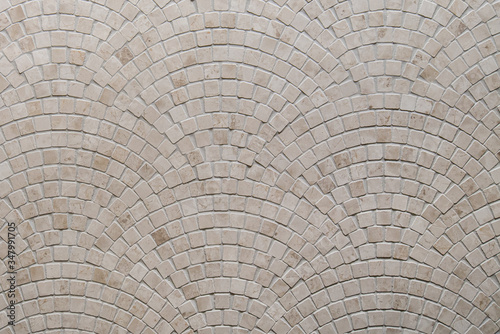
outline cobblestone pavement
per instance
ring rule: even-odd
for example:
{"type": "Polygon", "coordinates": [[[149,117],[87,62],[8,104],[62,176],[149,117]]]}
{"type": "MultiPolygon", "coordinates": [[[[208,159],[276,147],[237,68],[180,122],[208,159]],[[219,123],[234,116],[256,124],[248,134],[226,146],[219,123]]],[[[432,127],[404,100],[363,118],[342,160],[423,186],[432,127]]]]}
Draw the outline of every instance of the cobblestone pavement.
{"type": "MultiPolygon", "coordinates": [[[[294,333],[497,333],[500,329],[500,162],[500,51],[500,0],[419,0],[194,0],[1,0],[0,7],[0,213],[3,240],[7,240],[7,222],[16,222],[17,299],[15,332],[2,314],[0,333],[294,333]]],[[[0,272],[4,292],[7,288],[6,243],[2,241],[0,272]]],[[[2,292],[0,309],[6,310],[8,297],[2,292]]]]}

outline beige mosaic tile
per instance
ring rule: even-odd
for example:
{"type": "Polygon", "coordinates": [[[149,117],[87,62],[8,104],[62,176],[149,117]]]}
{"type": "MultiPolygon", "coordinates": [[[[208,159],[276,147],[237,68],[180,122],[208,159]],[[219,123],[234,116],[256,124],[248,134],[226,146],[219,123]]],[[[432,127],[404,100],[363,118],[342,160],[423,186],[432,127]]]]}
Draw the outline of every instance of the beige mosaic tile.
{"type": "Polygon", "coordinates": [[[0,333],[198,333],[202,334],[271,333],[496,333],[500,331],[500,75],[500,2],[488,0],[388,1],[286,0],[5,0],[0,3],[0,152],[1,286],[0,309],[8,316],[11,301],[15,302],[15,327],[5,315],[0,318],[0,333]],[[15,223],[15,298],[9,297],[8,223],[15,223]]]}

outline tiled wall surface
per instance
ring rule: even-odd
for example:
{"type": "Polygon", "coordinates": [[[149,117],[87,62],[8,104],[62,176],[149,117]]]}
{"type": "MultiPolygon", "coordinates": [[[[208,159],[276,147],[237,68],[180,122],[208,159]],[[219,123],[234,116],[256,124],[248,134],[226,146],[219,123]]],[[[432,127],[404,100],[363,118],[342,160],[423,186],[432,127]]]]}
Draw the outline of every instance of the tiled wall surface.
{"type": "Polygon", "coordinates": [[[500,2],[496,0],[268,0],[0,0],[0,189],[1,247],[0,333],[294,333],[497,333],[500,329],[500,166],[500,71],[500,2]],[[16,222],[17,296],[15,328],[7,324],[7,222],[16,222]]]}

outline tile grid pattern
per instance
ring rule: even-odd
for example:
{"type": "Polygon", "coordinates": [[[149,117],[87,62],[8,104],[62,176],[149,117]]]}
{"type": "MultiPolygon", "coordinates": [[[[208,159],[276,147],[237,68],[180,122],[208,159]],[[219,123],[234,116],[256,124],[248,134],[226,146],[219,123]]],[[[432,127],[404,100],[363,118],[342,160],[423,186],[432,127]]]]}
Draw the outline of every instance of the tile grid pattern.
{"type": "MultiPolygon", "coordinates": [[[[500,330],[500,166],[500,74],[500,2],[479,0],[306,0],[180,0],[2,0],[0,4],[0,216],[3,222],[1,237],[6,239],[7,221],[17,222],[18,300],[16,333],[399,333],[494,333],[500,330]]],[[[0,333],[14,333],[2,315],[0,333]]],[[[0,296],[0,309],[6,310],[6,295],[0,296]]],[[[7,251],[3,242],[0,251],[4,260],[7,251]]],[[[7,268],[1,263],[0,274],[5,276],[7,268]]]]}

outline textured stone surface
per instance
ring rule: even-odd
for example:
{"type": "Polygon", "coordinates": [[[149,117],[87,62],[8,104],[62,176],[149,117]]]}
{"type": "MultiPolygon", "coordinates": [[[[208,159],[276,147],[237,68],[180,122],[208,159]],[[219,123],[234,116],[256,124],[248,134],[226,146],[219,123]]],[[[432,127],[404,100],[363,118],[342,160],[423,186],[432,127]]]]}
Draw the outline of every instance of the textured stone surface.
{"type": "MultiPolygon", "coordinates": [[[[479,0],[362,0],[348,1],[326,0],[180,0],[4,0],[0,2],[0,213],[3,223],[1,237],[6,239],[6,221],[17,222],[18,294],[16,333],[363,333],[497,333],[500,329],[500,188],[500,89],[500,2],[479,0]]],[[[1,333],[14,333],[3,315],[0,322],[1,333]]],[[[1,294],[0,308],[6,309],[7,296],[1,294]]],[[[5,278],[7,268],[1,264],[0,273],[5,278]]],[[[5,259],[6,247],[2,242],[1,253],[5,259]]]]}

